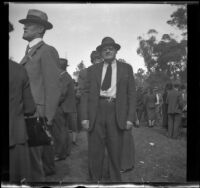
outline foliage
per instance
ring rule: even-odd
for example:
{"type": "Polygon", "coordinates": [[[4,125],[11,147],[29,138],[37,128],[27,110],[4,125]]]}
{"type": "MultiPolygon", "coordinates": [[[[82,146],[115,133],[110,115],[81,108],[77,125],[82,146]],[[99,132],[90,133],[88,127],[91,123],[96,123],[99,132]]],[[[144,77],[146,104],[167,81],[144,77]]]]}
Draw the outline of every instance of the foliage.
{"type": "Polygon", "coordinates": [[[174,26],[180,30],[184,31],[183,32],[182,34],[184,37],[187,33],[187,10],[185,5],[182,5],[181,7],[177,9],[173,14],[172,12],[171,19],[166,22],[169,24],[169,25],[174,26]]]}
{"type": "Polygon", "coordinates": [[[146,77],[147,77],[145,73],[144,69],[140,68],[137,70],[137,74],[136,72],[134,76],[135,76],[135,78],[136,86],[139,87],[143,86],[145,83],[146,77]]]}
{"type": "MultiPolygon", "coordinates": [[[[185,83],[187,79],[187,41],[186,37],[187,31],[187,13],[186,6],[182,4],[176,11],[171,14],[171,19],[166,22],[182,31],[182,40],[178,41],[173,34],[163,34],[161,38],[158,41],[158,32],[154,29],[150,29],[147,33],[145,37],[138,36],[139,46],[136,53],[144,58],[144,62],[147,69],[146,78],[144,82],[148,83],[150,85],[161,85],[167,82],[171,79],[175,80],[180,79],[185,83]]],[[[143,75],[138,73],[137,78],[141,84],[141,79],[139,78],[143,75]]]]}
{"type": "Polygon", "coordinates": [[[82,59],[81,62],[78,64],[76,69],[74,73],[73,71],[73,76],[76,78],[78,78],[79,74],[80,71],[86,68],[86,65],[85,67],[84,63],[82,59]]]}

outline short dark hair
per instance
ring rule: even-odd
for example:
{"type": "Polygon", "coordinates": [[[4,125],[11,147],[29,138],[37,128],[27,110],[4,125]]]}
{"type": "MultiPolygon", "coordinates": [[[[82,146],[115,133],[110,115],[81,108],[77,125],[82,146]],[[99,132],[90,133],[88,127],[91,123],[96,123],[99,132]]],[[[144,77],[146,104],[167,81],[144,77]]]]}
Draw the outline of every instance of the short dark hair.
{"type": "Polygon", "coordinates": [[[166,84],[165,89],[166,90],[171,90],[173,86],[171,82],[170,82],[166,84]]]}

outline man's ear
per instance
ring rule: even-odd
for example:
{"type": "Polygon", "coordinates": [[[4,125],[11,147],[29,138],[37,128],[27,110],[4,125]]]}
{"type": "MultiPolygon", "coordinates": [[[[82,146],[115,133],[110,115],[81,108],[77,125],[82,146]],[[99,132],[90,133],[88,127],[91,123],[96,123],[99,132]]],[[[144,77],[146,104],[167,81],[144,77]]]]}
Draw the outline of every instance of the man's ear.
{"type": "Polygon", "coordinates": [[[39,28],[39,32],[40,34],[44,34],[45,32],[46,31],[44,26],[40,25],[39,28]]]}

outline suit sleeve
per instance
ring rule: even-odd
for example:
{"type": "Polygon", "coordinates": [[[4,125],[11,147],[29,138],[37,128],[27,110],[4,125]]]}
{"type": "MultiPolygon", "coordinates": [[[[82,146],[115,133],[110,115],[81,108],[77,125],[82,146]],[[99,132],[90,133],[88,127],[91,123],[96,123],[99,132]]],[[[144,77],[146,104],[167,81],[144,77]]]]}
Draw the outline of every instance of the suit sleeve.
{"type": "Polygon", "coordinates": [[[89,96],[90,80],[90,72],[88,67],[87,70],[87,74],[85,75],[84,82],[82,85],[81,98],[80,106],[81,116],[81,120],[87,120],[89,119],[88,112],[88,106],[89,106],[88,104],[89,100],[88,102],[89,96]]]}
{"type": "Polygon", "coordinates": [[[59,99],[61,92],[61,88],[59,78],[61,71],[58,66],[59,62],[59,58],[58,53],[55,48],[51,47],[47,47],[43,52],[43,53],[41,57],[41,63],[43,79],[44,83],[45,93],[45,114],[48,120],[51,121],[54,117],[56,109],[58,105],[59,99]]]}
{"type": "Polygon", "coordinates": [[[23,100],[23,105],[24,113],[26,116],[33,115],[35,112],[36,108],[33,98],[30,87],[29,78],[28,76],[25,68],[21,67],[22,69],[22,75],[24,75],[23,80],[22,96],[23,100]]]}
{"type": "Polygon", "coordinates": [[[129,103],[128,110],[128,119],[126,120],[133,122],[137,121],[136,120],[136,93],[135,80],[132,67],[130,66],[129,65],[128,72],[129,76],[128,87],[128,105],[129,103]]]}

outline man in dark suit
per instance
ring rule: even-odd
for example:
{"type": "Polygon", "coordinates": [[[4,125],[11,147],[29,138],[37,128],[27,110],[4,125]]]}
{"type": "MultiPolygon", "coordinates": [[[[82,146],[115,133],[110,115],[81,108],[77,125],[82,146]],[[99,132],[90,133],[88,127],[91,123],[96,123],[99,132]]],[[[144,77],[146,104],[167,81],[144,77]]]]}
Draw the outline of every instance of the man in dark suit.
{"type": "MultiPolygon", "coordinates": [[[[37,109],[35,117],[47,117],[47,123],[50,127],[58,105],[59,96],[60,98],[59,76],[61,72],[58,66],[59,62],[59,56],[57,50],[53,47],[48,45],[43,41],[43,37],[46,31],[47,30],[52,29],[53,26],[48,20],[47,14],[39,10],[31,9],[28,11],[27,18],[19,20],[20,24],[24,24],[24,30],[23,39],[29,42],[25,55],[20,64],[24,66],[27,70],[30,81],[31,90],[33,95],[34,100],[36,104],[37,109]]],[[[39,146],[30,148],[31,168],[32,181],[44,181],[44,171],[46,176],[55,173],[55,169],[53,148],[52,144],[48,146],[39,146]]]]}
{"type": "Polygon", "coordinates": [[[53,122],[53,133],[55,140],[55,155],[56,153],[55,159],[56,161],[63,160],[70,154],[69,133],[69,129],[68,120],[70,115],[76,113],[76,106],[75,95],[74,84],[73,80],[69,74],[66,70],[66,68],[68,65],[68,60],[63,58],[60,58],[60,67],[63,72],[61,72],[60,77],[61,86],[62,90],[61,91],[61,95],[59,101],[59,105],[56,111],[56,113],[53,122]]]}
{"type": "MultiPolygon", "coordinates": [[[[30,164],[29,151],[27,142],[28,136],[26,130],[24,116],[28,116],[35,113],[35,104],[32,96],[30,87],[29,83],[29,79],[25,68],[22,66],[11,60],[9,60],[9,158],[10,156],[9,165],[9,178],[10,182],[15,183],[19,183],[24,180],[30,181],[30,164]]],[[[9,32],[13,30],[13,26],[9,22],[9,32]]]]}
{"type": "Polygon", "coordinates": [[[116,43],[111,37],[105,37],[102,41],[101,45],[98,46],[96,50],[100,52],[104,62],[99,63],[91,66],[87,69],[87,77],[85,87],[81,99],[81,118],[84,129],[88,130],[88,150],[89,172],[91,180],[97,182],[102,180],[102,170],[105,151],[105,146],[106,146],[110,160],[109,171],[110,178],[112,182],[121,182],[120,168],[123,131],[131,129],[135,120],[135,113],[136,97],[135,84],[132,67],[126,63],[122,63],[116,60],[117,51],[120,49],[120,45],[116,43]]]}
{"type": "Polygon", "coordinates": [[[182,99],[181,94],[178,89],[179,87],[179,83],[177,82],[174,83],[174,87],[173,89],[168,91],[166,102],[168,106],[168,136],[172,138],[177,138],[179,134],[180,125],[181,121],[181,115],[182,111],[183,103],[182,99]]]}

